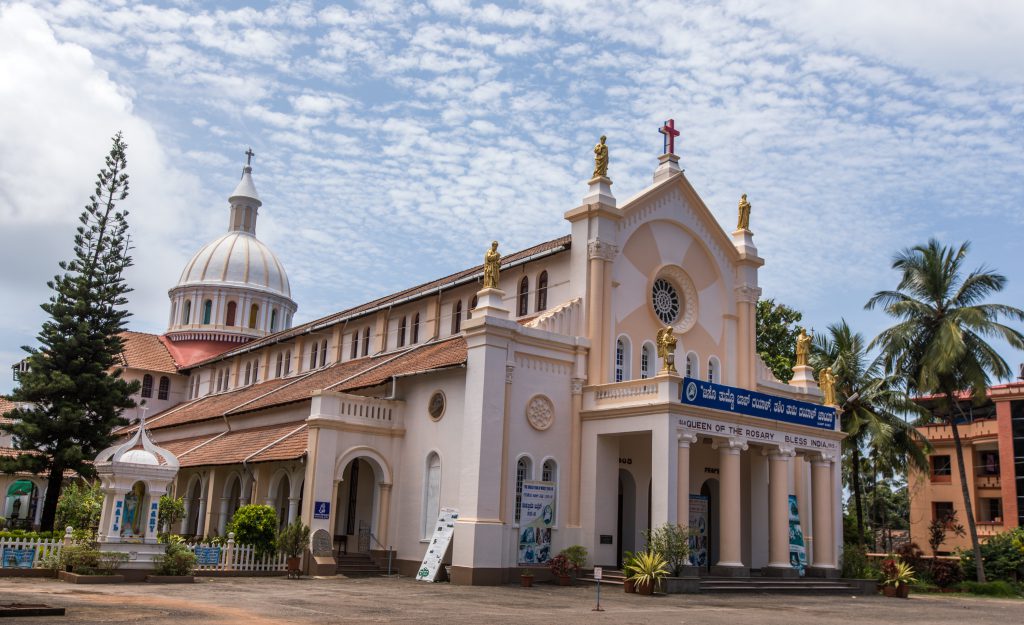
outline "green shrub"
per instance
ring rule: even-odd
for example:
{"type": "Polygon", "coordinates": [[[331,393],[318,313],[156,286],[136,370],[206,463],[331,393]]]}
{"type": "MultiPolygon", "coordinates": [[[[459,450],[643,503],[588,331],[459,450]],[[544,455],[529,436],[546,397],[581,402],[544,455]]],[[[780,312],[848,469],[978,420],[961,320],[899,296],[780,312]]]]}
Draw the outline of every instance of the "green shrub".
{"type": "Polygon", "coordinates": [[[166,550],[164,554],[154,558],[156,565],[156,574],[160,575],[175,576],[183,576],[192,575],[196,564],[196,556],[191,550],[179,542],[172,542],[167,544],[166,550]]]}
{"type": "MultiPolygon", "coordinates": [[[[1015,583],[1024,578],[1024,549],[1020,548],[1024,541],[1024,528],[1019,527],[1009,531],[999,533],[991,537],[985,542],[981,544],[981,550],[986,576],[989,581],[1003,581],[1015,583]]],[[[972,550],[965,550],[960,553],[963,570],[973,577],[975,567],[972,550]]]]}
{"type": "Polygon", "coordinates": [[[865,549],[856,544],[847,543],[843,545],[842,560],[842,577],[848,579],[869,579],[877,576],[869,570],[868,561],[865,549]]]}
{"type": "Polygon", "coordinates": [[[982,583],[971,581],[966,581],[961,584],[961,589],[965,592],[972,594],[983,596],[1010,598],[1019,597],[1020,593],[1014,585],[1005,581],[994,581],[982,583]]]}
{"type": "Polygon", "coordinates": [[[234,539],[237,544],[250,545],[254,547],[257,558],[272,554],[277,550],[276,543],[278,520],[275,510],[271,507],[266,505],[247,505],[239,508],[226,529],[228,533],[234,533],[234,539]]]}
{"type": "Polygon", "coordinates": [[[310,528],[303,523],[300,519],[296,519],[279,533],[277,537],[277,541],[278,549],[288,557],[300,557],[308,547],[310,542],[310,528]]]}
{"type": "Polygon", "coordinates": [[[82,544],[73,544],[63,548],[61,554],[58,568],[65,568],[76,574],[89,575],[111,575],[118,569],[120,565],[129,559],[129,554],[117,552],[102,552],[92,545],[82,544]]]}
{"type": "Polygon", "coordinates": [[[184,501],[182,497],[175,498],[165,494],[159,499],[158,524],[161,532],[166,533],[171,532],[171,527],[178,522],[184,517],[184,501]]]}
{"type": "Polygon", "coordinates": [[[98,482],[82,484],[73,482],[63,487],[56,508],[54,528],[62,534],[65,527],[70,526],[76,530],[90,530],[93,534],[98,529],[103,501],[103,493],[98,482]]]}
{"type": "Polygon", "coordinates": [[[0,539],[47,539],[62,538],[64,534],[63,531],[41,532],[31,531],[20,529],[0,531],[0,539]]]}
{"type": "Polygon", "coordinates": [[[931,578],[938,587],[943,588],[948,588],[954,586],[964,580],[964,574],[959,562],[947,560],[934,560],[931,565],[931,578]]]}
{"type": "Polygon", "coordinates": [[[588,553],[585,547],[581,545],[573,545],[561,551],[561,555],[565,555],[566,557],[578,574],[580,569],[586,564],[588,553]]]}
{"type": "Polygon", "coordinates": [[[670,575],[679,576],[682,571],[682,567],[689,564],[689,544],[690,532],[687,527],[672,523],[667,523],[659,527],[643,531],[643,536],[647,544],[647,549],[660,554],[667,564],[670,575]]]}

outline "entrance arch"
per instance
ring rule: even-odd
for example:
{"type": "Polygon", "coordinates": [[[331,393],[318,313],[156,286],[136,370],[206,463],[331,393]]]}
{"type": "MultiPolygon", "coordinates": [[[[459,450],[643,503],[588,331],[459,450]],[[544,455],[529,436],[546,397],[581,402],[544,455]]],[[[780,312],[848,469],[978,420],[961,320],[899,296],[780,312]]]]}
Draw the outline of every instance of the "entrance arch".
{"type": "Polygon", "coordinates": [[[617,528],[617,566],[621,568],[625,551],[636,552],[636,482],[629,470],[620,468],[618,479],[618,505],[617,528]]]}
{"type": "Polygon", "coordinates": [[[701,485],[700,494],[708,500],[707,527],[708,536],[707,545],[707,561],[706,565],[708,570],[719,561],[720,547],[719,515],[720,501],[719,480],[715,478],[709,478],[701,485]]]}
{"type": "Polygon", "coordinates": [[[343,544],[346,552],[368,552],[372,549],[383,549],[387,542],[387,530],[392,474],[390,466],[381,454],[369,446],[352,447],[341,455],[336,463],[335,476],[337,483],[333,528],[336,541],[343,544]]]}

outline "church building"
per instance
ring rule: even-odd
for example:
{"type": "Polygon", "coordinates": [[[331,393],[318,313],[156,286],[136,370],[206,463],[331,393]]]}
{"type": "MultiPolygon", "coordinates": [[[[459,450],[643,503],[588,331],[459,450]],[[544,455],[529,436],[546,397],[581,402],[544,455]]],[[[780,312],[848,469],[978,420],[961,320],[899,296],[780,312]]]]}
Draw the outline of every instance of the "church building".
{"type": "Polygon", "coordinates": [[[297,309],[283,265],[256,235],[260,201],[249,162],[229,200],[227,232],[196,251],[170,292],[168,331],[161,336],[126,333],[125,377],[142,381],[139,411],[154,442],[177,455],[181,469],[171,490],[185,500],[186,514],[177,532],[194,536],[223,535],[234,511],[249,502],[274,506],[282,524],[298,518],[331,538],[331,553],[364,553],[380,559],[389,551],[401,574],[416,575],[444,509],[455,518],[449,554],[454,584],[498,584],[573,544],[587,547],[590,565],[616,567],[626,552],[644,548],[643,531],[672,522],[693,527],[694,562],[702,574],[745,576],[756,570],[769,575],[835,575],[841,538],[840,422],[803,361],[789,385],[777,380],[755,352],[755,315],[761,259],[752,239],[750,204],[742,198],[737,229],[723,230],[680,169],[667,123],[666,144],[649,185],[621,203],[613,194],[604,139],[595,148],[595,172],[578,205],[565,210],[566,235],[512,253],[481,240],[484,263],[306,323],[292,323],[297,309]],[[527,502],[547,497],[535,515],[527,502]],[[791,545],[792,530],[803,539],[791,545]]]}

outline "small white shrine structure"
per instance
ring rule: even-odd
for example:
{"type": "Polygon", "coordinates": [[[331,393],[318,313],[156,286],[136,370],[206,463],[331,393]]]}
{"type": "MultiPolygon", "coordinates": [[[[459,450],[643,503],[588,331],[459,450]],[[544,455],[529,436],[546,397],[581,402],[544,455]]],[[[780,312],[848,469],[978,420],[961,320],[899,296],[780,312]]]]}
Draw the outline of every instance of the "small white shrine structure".
{"type": "Polygon", "coordinates": [[[146,431],[144,418],[134,435],[127,442],[107,448],[96,457],[95,466],[100,479],[104,498],[97,540],[100,551],[114,551],[132,554],[131,559],[122,567],[132,569],[153,568],[153,556],[164,553],[163,545],[157,545],[159,502],[178,473],[179,461],[173,453],[154,444],[146,431]]]}

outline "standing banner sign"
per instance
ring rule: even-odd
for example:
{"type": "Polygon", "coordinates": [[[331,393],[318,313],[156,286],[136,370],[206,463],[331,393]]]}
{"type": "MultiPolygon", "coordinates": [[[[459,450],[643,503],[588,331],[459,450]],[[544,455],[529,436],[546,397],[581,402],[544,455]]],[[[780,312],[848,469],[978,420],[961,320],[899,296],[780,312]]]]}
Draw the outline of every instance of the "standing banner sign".
{"type": "Polygon", "coordinates": [[[690,535],[689,539],[690,553],[690,564],[699,567],[708,567],[708,537],[709,533],[707,524],[708,508],[708,497],[700,495],[691,494],[689,502],[689,523],[690,535]]]}
{"type": "Polygon", "coordinates": [[[524,481],[522,485],[519,521],[519,565],[543,564],[549,561],[551,554],[552,528],[554,524],[557,488],[555,482],[524,481]]]}
{"type": "Polygon", "coordinates": [[[4,547],[2,551],[2,568],[18,568],[29,569],[33,568],[36,551],[34,547],[25,548],[9,547],[4,547]]]}
{"type": "Polygon", "coordinates": [[[416,577],[418,581],[434,582],[452,539],[455,521],[458,517],[458,511],[453,508],[441,508],[434,532],[416,577]]]}
{"type": "Polygon", "coordinates": [[[796,495],[789,495],[789,520],[790,552],[790,562],[792,567],[798,570],[800,576],[804,576],[806,571],[807,561],[805,544],[799,518],[799,514],[798,501],[796,495]]]}

